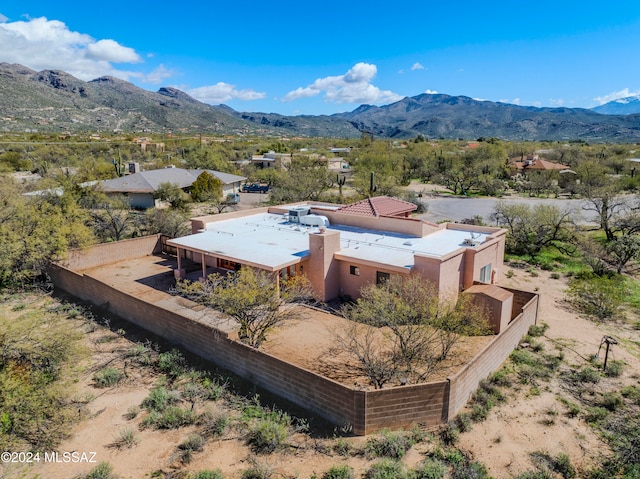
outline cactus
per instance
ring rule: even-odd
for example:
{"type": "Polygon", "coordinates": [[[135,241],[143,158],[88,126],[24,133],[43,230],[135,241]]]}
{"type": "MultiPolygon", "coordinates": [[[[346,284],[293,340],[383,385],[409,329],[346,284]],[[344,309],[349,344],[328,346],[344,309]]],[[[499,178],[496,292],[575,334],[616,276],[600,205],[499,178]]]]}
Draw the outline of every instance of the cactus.
{"type": "Polygon", "coordinates": [[[375,183],[375,173],[373,172],[371,172],[370,177],[370,182],[369,195],[371,196],[376,192],[378,188],[376,184],[375,183]]]}
{"type": "Polygon", "coordinates": [[[341,179],[338,173],[336,176],[336,180],[339,188],[339,196],[342,197],[342,188],[346,182],[346,176],[343,176],[341,179]]]}

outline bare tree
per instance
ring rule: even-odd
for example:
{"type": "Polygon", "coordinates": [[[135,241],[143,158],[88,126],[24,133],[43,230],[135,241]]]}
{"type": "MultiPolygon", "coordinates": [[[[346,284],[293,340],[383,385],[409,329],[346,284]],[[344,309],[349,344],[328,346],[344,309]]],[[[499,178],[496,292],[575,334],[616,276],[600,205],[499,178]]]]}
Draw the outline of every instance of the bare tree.
{"type": "Polygon", "coordinates": [[[355,304],[346,307],[343,311],[344,316],[359,326],[349,326],[338,339],[338,344],[348,353],[357,359],[361,370],[377,388],[396,377],[405,382],[415,383],[427,379],[437,368],[439,363],[446,359],[452,348],[464,335],[485,334],[488,330],[486,316],[482,310],[466,297],[454,302],[442,301],[434,285],[418,276],[403,277],[395,276],[382,285],[369,285],[361,290],[361,296],[355,304]],[[373,338],[377,338],[377,343],[372,343],[373,338]],[[358,333],[362,337],[354,337],[358,333]]]}
{"type": "Polygon", "coordinates": [[[240,325],[239,334],[240,340],[255,348],[259,347],[266,339],[267,331],[288,319],[293,319],[299,315],[299,310],[293,303],[308,300],[311,296],[311,288],[305,278],[296,276],[283,283],[279,290],[273,275],[248,267],[225,277],[216,274],[210,275],[204,283],[193,283],[181,280],[176,287],[177,292],[197,301],[215,308],[233,317],[240,325]]]}

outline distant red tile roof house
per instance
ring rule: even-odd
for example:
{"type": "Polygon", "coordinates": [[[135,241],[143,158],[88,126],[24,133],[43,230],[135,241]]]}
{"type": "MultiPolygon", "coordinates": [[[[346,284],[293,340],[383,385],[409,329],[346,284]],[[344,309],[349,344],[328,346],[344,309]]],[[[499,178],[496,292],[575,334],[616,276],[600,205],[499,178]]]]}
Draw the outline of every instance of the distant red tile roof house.
{"type": "Polygon", "coordinates": [[[518,170],[565,170],[569,169],[569,166],[556,163],[541,158],[537,155],[528,155],[525,160],[523,157],[512,158],[510,164],[511,168],[518,170]],[[516,161],[520,158],[520,161],[516,161]]]}
{"type": "Polygon", "coordinates": [[[407,217],[413,211],[417,209],[417,205],[403,200],[386,196],[380,196],[367,199],[341,207],[336,211],[343,213],[365,216],[402,216],[407,217]]]}

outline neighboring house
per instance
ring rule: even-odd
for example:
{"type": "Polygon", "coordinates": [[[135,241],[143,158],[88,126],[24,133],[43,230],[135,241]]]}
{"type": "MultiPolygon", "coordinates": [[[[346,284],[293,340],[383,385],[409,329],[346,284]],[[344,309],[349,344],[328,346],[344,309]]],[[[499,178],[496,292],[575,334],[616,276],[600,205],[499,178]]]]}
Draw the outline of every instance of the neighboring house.
{"type": "Polygon", "coordinates": [[[570,166],[552,162],[542,158],[537,154],[532,154],[525,157],[523,154],[521,157],[511,158],[510,161],[509,166],[513,174],[520,173],[526,173],[530,171],[535,171],[539,172],[548,171],[561,171],[568,170],[570,166]]]}
{"type": "MultiPolygon", "coordinates": [[[[340,297],[358,298],[362,287],[368,284],[384,282],[393,275],[418,275],[435,284],[442,298],[451,298],[468,289],[491,306],[494,329],[498,332],[511,320],[513,294],[498,287],[473,289],[478,284],[492,285],[502,269],[506,229],[455,224],[437,225],[416,219],[393,215],[375,214],[375,206],[366,214],[366,201],[343,207],[321,204],[296,204],[191,219],[193,235],[168,240],[167,244],[177,248],[178,266],[175,277],[186,277],[185,258],[201,265],[202,278],[213,272],[233,271],[248,266],[260,269],[273,274],[276,281],[301,274],[308,278],[317,298],[323,302],[340,297]]],[[[408,207],[404,202],[387,198],[381,204],[408,207]]],[[[405,214],[400,208],[396,213],[405,214]]]]}
{"type": "Polygon", "coordinates": [[[341,207],[337,210],[338,212],[364,216],[388,216],[409,217],[411,213],[417,209],[417,205],[403,200],[386,196],[373,197],[341,207]]]}
{"type": "Polygon", "coordinates": [[[349,170],[350,166],[349,162],[344,159],[345,158],[339,157],[334,157],[332,158],[326,158],[327,166],[328,170],[335,172],[338,171],[342,171],[349,170]]]}
{"type": "Polygon", "coordinates": [[[282,168],[288,166],[291,162],[292,154],[286,153],[276,153],[272,151],[259,155],[253,155],[250,161],[254,165],[259,168],[269,168],[273,167],[278,168],[282,168]]]}
{"type": "Polygon", "coordinates": [[[127,175],[117,178],[100,182],[95,188],[109,195],[122,194],[127,196],[132,207],[139,208],[150,208],[156,206],[155,195],[161,184],[168,183],[176,185],[182,189],[188,190],[202,172],[206,171],[217,178],[222,182],[222,198],[230,194],[239,192],[241,184],[247,178],[240,176],[212,170],[172,168],[145,171],[127,175]]]}

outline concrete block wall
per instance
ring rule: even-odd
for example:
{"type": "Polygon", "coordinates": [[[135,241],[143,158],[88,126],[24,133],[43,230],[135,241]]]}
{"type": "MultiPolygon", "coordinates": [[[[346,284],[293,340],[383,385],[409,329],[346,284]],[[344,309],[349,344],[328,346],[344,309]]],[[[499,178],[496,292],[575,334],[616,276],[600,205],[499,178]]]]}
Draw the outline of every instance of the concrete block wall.
{"type": "Polygon", "coordinates": [[[524,298],[529,297],[528,302],[522,307],[519,315],[476,356],[457,373],[449,377],[450,385],[450,394],[448,418],[453,418],[468,401],[473,393],[477,388],[481,380],[487,377],[501,366],[518,344],[520,340],[527,332],[530,325],[535,324],[537,316],[538,295],[526,293],[519,295],[517,290],[510,290],[514,295],[514,310],[517,296],[521,302],[524,298]]]}
{"type": "MultiPolygon", "coordinates": [[[[416,425],[430,427],[448,421],[465,405],[480,381],[501,365],[537,317],[538,295],[514,290],[514,311],[519,304],[520,313],[516,319],[457,374],[449,377],[447,381],[368,391],[358,391],[230,339],[221,324],[227,320],[224,315],[206,310],[183,298],[167,296],[160,300],[147,301],[142,297],[134,297],[95,278],[60,265],[54,265],[50,270],[55,286],[79,298],[93,303],[191,352],[211,361],[284,398],[338,425],[350,424],[357,435],[369,434],[385,428],[406,428],[416,425]]],[[[73,264],[80,264],[83,268],[99,263],[100,259],[107,257],[112,263],[114,256],[105,255],[109,248],[97,247],[93,258],[90,251],[76,257],[73,264]]],[[[156,247],[153,241],[138,241],[136,248],[148,254],[156,247]]]]}
{"type": "Polygon", "coordinates": [[[366,392],[366,425],[365,430],[367,434],[387,428],[409,428],[415,425],[423,427],[433,427],[447,421],[449,405],[449,385],[448,381],[404,386],[388,389],[370,391],[366,392]]]}
{"type": "Polygon", "coordinates": [[[364,414],[365,404],[364,392],[357,391],[245,345],[229,339],[226,333],[208,324],[200,317],[203,313],[194,312],[189,306],[190,301],[179,298],[170,298],[156,305],[141,298],[136,298],[105,284],[89,275],[77,273],[59,266],[51,269],[51,274],[56,286],[80,298],[91,302],[118,316],[222,367],[272,392],[305,408],[338,425],[352,425],[355,434],[364,434],[365,428],[364,414]],[[182,305],[172,300],[180,300],[182,305]]]}
{"type": "Polygon", "coordinates": [[[62,263],[67,267],[75,271],[117,262],[129,259],[134,259],[158,253],[162,250],[162,245],[160,239],[161,235],[154,235],[108,243],[99,244],[87,249],[77,249],[70,252],[67,259],[62,263]]]}

